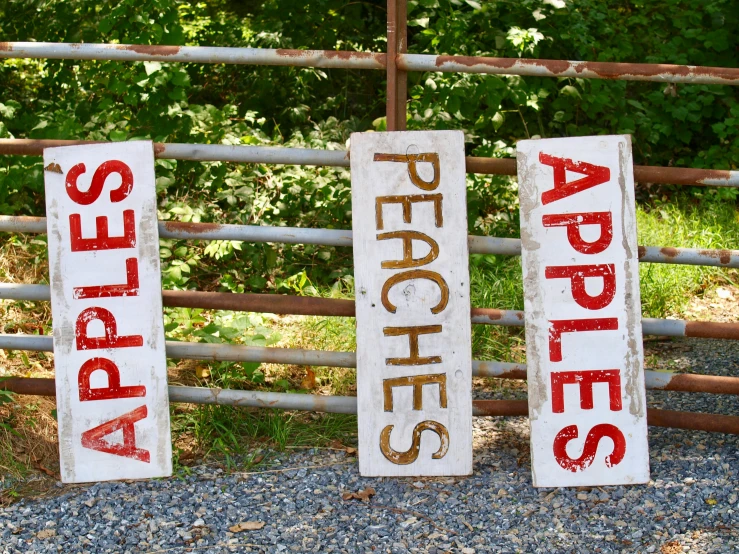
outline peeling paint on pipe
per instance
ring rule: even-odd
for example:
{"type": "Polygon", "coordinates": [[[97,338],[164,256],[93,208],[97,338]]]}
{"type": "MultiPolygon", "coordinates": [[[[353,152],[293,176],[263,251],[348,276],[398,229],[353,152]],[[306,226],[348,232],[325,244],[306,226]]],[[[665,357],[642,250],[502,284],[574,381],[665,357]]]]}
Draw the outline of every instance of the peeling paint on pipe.
{"type": "MultiPolygon", "coordinates": [[[[0,58],[31,58],[202,63],[214,63],[358,69],[384,69],[388,66],[386,54],[367,52],[269,49],[187,46],[21,42],[1,42],[0,47],[0,58]]],[[[397,68],[404,71],[458,72],[549,77],[562,77],[648,81],[679,83],[739,85],[739,69],[731,68],[659,64],[598,62],[462,56],[409,54],[400,53],[396,57],[397,68]]]]}
{"type": "Polygon", "coordinates": [[[677,263],[685,265],[708,265],[722,267],[739,267],[739,251],[735,250],[721,249],[705,249],[662,247],[639,247],[639,261],[647,263],[677,263]]]}
{"type": "MultiPolygon", "coordinates": [[[[270,242],[290,244],[310,244],[352,247],[352,230],[343,230],[279,227],[168,221],[159,221],[160,238],[203,240],[232,240],[250,242],[270,242]]],[[[640,261],[647,263],[664,263],[686,265],[698,265],[734,268],[739,267],[739,250],[719,250],[664,247],[647,247],[639,246],[640,261]]],[[[518,256],[521,252],[521,243],[519,239],[478,236],[469,235],[468,240],[470,253],[518,256]]],[[[46,233],[46,218],[38,218],[23,216],[0,216],[0,232],[46,233]]]]}
{"type": "MultiPolygon", "coordinates": [[[[651,166],[633,165],[635,183],[655,183],[679,185],[729,187],[739,187],[739,171],[733,170],[719,170],[692,168],[651,166]]],[[[508,175],[513,176],[517,175],[516,159],[512,158],[500,158],[466,157],[466,169],[468,173],[508,175]]]]}
{"type": "Polygon", "coordinates": [[[532,59],[438,55],[410,54],[400,54],[397,58],[397,66],[404,71],[478,73],[487,74],[532,76],[539,77],[560,77],[602,79],[610,79],[672,83],[739,85],[739,68],[712,67],[660,64],[596,62],[532,59]]]}
{"type": "Polygon", "coordinates": [[[250,65],[260,65],[383,70],[386,65],[386,55],[382,53],[341,51],[271,49],[219,47],[113,44],[26,42],[1,42],[0,47],[0,58],[34,58],[90,60],[137,61],[149,61],[195,63],[216,63],[250,65]]]}

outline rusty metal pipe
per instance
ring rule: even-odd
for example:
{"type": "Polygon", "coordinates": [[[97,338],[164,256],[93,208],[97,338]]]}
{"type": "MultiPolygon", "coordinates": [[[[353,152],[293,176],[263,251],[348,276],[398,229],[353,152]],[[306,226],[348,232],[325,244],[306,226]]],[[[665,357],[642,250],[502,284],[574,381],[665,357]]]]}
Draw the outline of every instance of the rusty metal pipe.
{"type": "Polygon", "coordinates": [[[647,421],[650,426],[667,427],[680,429],[733,434],[739,434],[739,417],[719,414],[710,414],[690,412],[685,412],[647,408],[647,421]]]}
{"type": "Polygon", "coordinates": [[[731,68],[660,64],[597,62],[554,60],[441,55],[400,54],[397,63],[400,68],[407,71],[479,73],[486,74],[531,76],[540,77],[610,79],[675,83],[739,85],[739,68],[731,68]]]}
{"type": "MultiPolygon", "coordinates": [[[[356,356],[354,352],[336,352],[280,348],[269,348],[224,344],[214,344],[166,341],[166,353],[169,358],[178,359],[194,359],[212,361],[254,362],[316,366],[356,368],[356,356]]],[[[739,377],[730,377],[676,374],[671,372],[645,370],[645,387],[650,390],[669,390],[687,392],[705,392],[725,394],[739,394],[739,377]]],[[[488,377],[519,380],[526,380],[527,365],[505,362],[472,360],[472,375],[478,377],[488,377]]],[[[52,336],[18,335],[0,334],[0,349],[53,352],[52,336]]]]}
{"type": "MultiPolygon", "coordinates": [[[[679,185],[698,186],[739,187],[739,171],[733,170],[718,170],[652,166],[634,165],[633,170],[635,182],[679,185]]],[[[466,157],[466,170],[469,173],[517,176],[516,160],[512,158],[498,158],[466,157]]]]}
{"type": "MultiPolygon", "coordinates": [[[[310,244],[351,247],[353,238],[352,230],[342,230],[260,226],[169,221],[159,221],[159,237],[182,240],[230,240],[261,243],[310,244]]],[[[664,263],[684,265],[698,265],[733,268],[739,267],[739,251],[723,249],[705,249],[639,246],[639,261],[646,263],[664,263]]],[[[519,239],[478,236],[469,235],[468,242],[470,253],[517,256],[521,255],[521,243],[519,239]]],[[[40,218],[24,216],[0,216],[0,232],[46,233],[46,218],[40,218]]]]}
{"type": "MultiPolygon", "coordinates": [[[[355,317],[354,300],[306,297],[271,294],[247,294],[189,291],[162,290],[162,294],[164,306],[269,313],[284,315],[299,315],[355,317]]],[[[739,323],[727,322],[709,322],[643,318],[642,323],[643,334],[648,335],[739,340],[739,323]]],[[[471,323],[504,326],[524,326],[524,312],[520,311],[482,308],[471,308],[471,323]]],[[[0,299],[35,301],[50,301],[49,285],[35,285],[0,283],[0,299]]]]}
{"type": "MultiPolygon", "coordinates": [[[[263,163],[293,165],[308,165],[349,167],[349,152],[312,149],[234,145],[167,143],[153,143],[156,158],[198,161],[223,161],[241,163],[263,163]]],[[[699,186],[739,187],[739,171],[663,167],[634,165],[635,182],[699,186]]],[[[44,148],[84,144],[95,144],[103,141],[35,139],[0,139],[0,155],[24,155],[41,156],[44,148]]],[[[511,175],[516,176],[516,160],[509,158],[494,158],[466,157],[466,169],[468,173],[511,175]]]]}
{"type": "MultiPolygon", "coordinates": [[[[355,317],[355,301],[348,299],[340,299],[305,297],[271,294],[247,294],[189,291],[162,290],[163,302],[165,306],[268,313],[284,315],[299,315],[355,317]]],[[[725,322],[705,322],[664,319],[642,318],[642,326],[644,335],[708,338],[739,340],[739,323],[725,322]]],[[[482,308],[471,308],[471,323],[504,326],[523,326],[525,321],[523,311],[482,308]]],[[[33,285],[0,283],[0,299],[35,301],[50,301],[49,285],[33,285]]]]}
{"type": "Polygon", "coordinates": [[[387,0],[387,43],[388,55],[386,59],[386,126],[388,131],[397,131],[398,104],[397,83],[398,73],[396,64],[398,48],[397,29],[397,0],[387,0]]]}
{"type": "Polygon", "coordinates": [[[527,400],[473,400],[473,416],[521,416],[528,417],[529,413],[527,400]]]}
{"type": "MultiPolygon", "coordinates": [[[[407,72],[397,68],[397,62],[396,65],[397,76],[396,83],[396,107],[397,111],[396,120],[397,130],[401,131],[406,130],[407,108],[406,104],[407,100],[407,72]]],[[[407,0],[395,0],[397,12],[396,19],[396,59],[398,54],[407,53],[407,0]]]]}
{"type": "MultiPolygon", "coordinates": [[[[318,315],[348,317],[355,317],[355,305],[353,300],[305,297],[270,294],[246,294],[218,293],[194,291],[175,291],[163,290],[162,294],[164,306],[240,311],[296,315],[318,315]]],[[[0,284],[0,298],[2,294],[2,288],[0,284]]]]}
{"type": "MultiPolygon", "coordinates": [[[[197,387],[169,386],[169,397],[171,402],[182,403],[230,405],[240,407],[252,407],[352,414],[357,412],[356,397],[310,395],[197,387]]],[[[648,425],[653,426],[734,434],[739,434],[739,417],[716,414],[671,411],[647,408],[648,425]]],[[[527,400],[473,400],[473,416],[528,416],[527,400]]],[[[43,396],[56,396],[55,379],[23,378],[11,378],[0,382],[0,389],[12,391],[17,394],[43,396]]]]}
{"type": "Polygon", "coordinates": [[[0,390],[7,390],[21,395],[44,396],[56,396],[55,380],[51,378],[30,378],[13,377],[5,379],[0,379],[0,390]]]}
{"type": "Polygon", "coordinates": [[[407,51],[407,11],[406,0],[387,0],[387,52],[386,123],[388,131],[401,131],[406,129],[406,106],[407,84],[407,73],[397,67],[397,55],[407,51]]]}

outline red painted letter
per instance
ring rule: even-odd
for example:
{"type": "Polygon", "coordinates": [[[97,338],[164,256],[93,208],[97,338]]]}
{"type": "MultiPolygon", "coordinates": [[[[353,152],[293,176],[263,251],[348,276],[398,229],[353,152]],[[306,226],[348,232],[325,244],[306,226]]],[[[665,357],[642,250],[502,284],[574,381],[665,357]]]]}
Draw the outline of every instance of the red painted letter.
{"type": "Polygon", "coordinates": [[[127,282],[123,284],[96,286],[74,287],[74,299],[91,298],[100,298],[130,296],[138,296],[139,290],[138,264],[136,258],[127,258],[126,263],[127,282]]]}
{"type": "Polygon", "coordinates": [[[626,442],[624,436],[618,428],[610,424],[598,424],[591,429],[585,440],[582,454],[579,458],[573,459],[569,457],[566,451],[566,446],[569,441],[578,437],[578,429],[576,425],[571,425],[564,428],[558,433],[554,440],[553,450],[556,460],[563,469],[573,472],[581,471],[589,467],[594,460],[600,438],[609,437],[615,443],[612,453],[606,456],[605,461],[607,467],[612,467],[620,463],[624,457],[626,449],[626,442]]]}
{"type": "Polygon", "coordinates": [[[552,412],[557,413],[565,412],[564,401],[564,385],[571,384],[577,384],[580,390],[580,408],[585,409],[593,409],[593,384],[603,382],[608,383],[610,406],[610,411],[620,411],[622,408],[620,370],[615,369],[611,370],[587,370],[556,372],[551,373],[552,401],[552,412]]]}
{"type": "Polygon", "coordinates": [[[549,322],[552,324],[549,334],[549,353],[550,361],[557,362],[562,361],[561,342],[561,334],[567,332],[614,330],[618,330],[618,318],[593,318],[589,319],[563,320],[553,320],[549,322]]]}
{"type": "Polygon", "coordinates": [[[138,421],[147,417],[147,407],[144,405],[115,419],[82,433],[81,439],[82,447],[134,459],[147,463],[150,463],[150,454],[147,450],[137,449],[136,444],[135,429],[134,424],[138,421]],[[104,440],[103,437],[122,429],[123,433],[123,444],[112,444],[104,440]]]}
{"type": "Polygon", "coordinates": [[[554,189],[542,193],[542,203],[545,205],[606,182],[610,179],[610,168],[599,166],[583,162],[576,162],[572,160],[553,156],[540,152],[539,161],[543,164],[552,166],[554,170],[554,189]],[[577,172],[587,176],[571,182],[566,182],[566,171],[577,172]]]}
{"type": "Polygon", "coordinates": [[[546,227],[566,226],[568,240],[572,247],[577,251],[584,254],[596,254],[602,252],[611,244],[613,233],[611,212],[594,212],[590,213],[583,213],[544,215],[542,219],[542,224],[546,227]],[[584,225],[599,225],[600,229],[600,234],[598,239],[592,242],[585,241],[582,237],[580,229],[584,225]]]}
{"type": "Polygon", "coordinates": [[[81,237],[81,219],[80,214],[69,214],[71,251],[75,252],[97,250],[105,250],[129,248],[135,247],[136,242],[134,210],[123,210],[123,219],[124,235],[120,237],[110,237],[108,229],[108,219],[105,215],[96,217],[96,221],[97,237],[86,239],[81,237]]]}
{"type": "Polygon", "coordinates": [[[545,272],[546,279],[553,279],[566,278],[570,279],[573,298],[580,306],[590,310],[599,310],[609,305],[615,296],[616,287],[615,264],[599,264],[597,265],[563,266],[546,267],[545,272]],[[602,290],[597,296],[592,296],[587,293],[585,286],[585,279],[599,277],[603,280],[602,290]]]}
{"type": "Polygon", "coordinates": [[[146,386],[128,386],[122,387],[120,384],[120,375],[119,370],[115,363],[105,358],[92,358],[83,364],[78,374],[79,393],[80,401],[114,399],[136,397],[144,397],[146,394],[146,386]],[[92,389],[90,385],[91,375],[98,370],[105,372],[107,376],[108,386],[92,389]]]}
{"type": "Polygon", "coordinates": [[[117,336],[117,324],[115,318],[111,312],[103,308],[97,307],[92,307],[84,310],[79,314],[76,323],[76,346],[77,350],[82,350],[108,348],[137,347],[143,345],[143,338],[141,335],[117,336]],[[96,319],[102,321],[104,325],[105,333],[105,337],[88,337],[87,332],[88,323],[96,319]]]}
{"type": "Polygon", "coordinates": [[[77,178],[87,170],[84,163],[77,164],[70,169],[66,178],[66,190],[69,197],[75,202],[82,205],[90,205],[98,199],[103,189],[105,181],[110,174],[117,173],[121,176],[121,185],[116,189],[110,192],[110,199],[113,203],[120,202],[128,196],[133,186],[133,175],[128,165],[118,160],[111,160],[103,163],[95,170],[89,189],[83,192],[77,186],[77,178]]]}

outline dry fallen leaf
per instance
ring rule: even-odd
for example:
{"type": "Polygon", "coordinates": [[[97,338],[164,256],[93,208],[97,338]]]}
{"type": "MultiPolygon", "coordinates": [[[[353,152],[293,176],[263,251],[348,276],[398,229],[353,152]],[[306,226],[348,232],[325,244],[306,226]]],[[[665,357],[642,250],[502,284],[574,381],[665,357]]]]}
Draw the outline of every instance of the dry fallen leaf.
{"type": "Polygon", "coordinates": [[[202,366],[198,366],[196,369],[196,377],[200,379],[205,379],[210,377],[210,370],[208,367],[202,366]]]}
{"type": "Polygon", "coordinates": [[[345,451],[349,455],[355,455],[358,453],[356,448],[346,446],[337,440],[333,440],[330,444],[330,447],[337,450],[341,450],[345,451]]]}
{"type": "Polygon", "coordinates": [[[306,389],[314,389],[316,386],[316,376],[314,371],[308,368],[306,371],[306,375],[301,383],[301,388],[306,389]]]}
{"type": "Polygon", "coordinates": [[[732,297],[732,292],[729,290],[725,288],[720,287],[716,289],[717,296],[722,299],[727,299],[732,297]]]}
{"type": "Polygon", "coordinates": [[[245,522],[242,522],[228,528],[230,532],[237,533],[242,531],[253,530],[257,530],[261,529],[265,526],[265,522],[257,521],[249,521],[245,522]]]}
{"type": "Polygon", "coordinates": [[[357,491],[356,493],[346,491],[342,495],[342,499],[345,500],[356,499],[364,501],[369,501],[370,498],[376,494],[376,490],[371,487],[367,487],[366,489],[357,491]]]}
{"type": "Polygon", "coordinates": [[[679,541],[674,540],[669,542],[662,545],[660,549],[661,554],[682,554],[683,550],[682,545],[679,541]]]}

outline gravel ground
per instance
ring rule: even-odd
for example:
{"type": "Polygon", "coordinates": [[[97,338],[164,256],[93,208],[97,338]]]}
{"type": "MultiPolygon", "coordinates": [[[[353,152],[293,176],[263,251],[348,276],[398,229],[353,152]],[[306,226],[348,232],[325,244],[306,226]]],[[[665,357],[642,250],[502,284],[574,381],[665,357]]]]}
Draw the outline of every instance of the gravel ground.
{"type": "MultiPolygon", "coordinates": [[[[28,499],[0,510],[0,553],[87,552],[286,552],[482,553],[657,552],[661,554],[739,552],[739,437],[650,427],[651,483],[642,486],[569,489],[536,489],[531,486],[526,419],[520,418],[475,418],[475,475],[465,479],[367,479],[359,477],[356,459],[342,451],[315,449],[284,455],[267,470],[246,474],[226,474],[212,467],[200,467],[181,479],[59,487],[58,494],[42,499],[28,499]],[[357,492],[371,486],[377,493],[368,500],[342,500],[343,492],[357,492]],[[232,532],[229,528],[246,521],[262,528],[232,532]]],[[[652,367],[725,375],[739,375],[739,343],[687,339],[678,341],[648,343],[647,358],[652,367]]],[[[739,414],[739,398],[657,392],[649,394],[650,406],[681,410],[739,414]]],[[[500,391],[487,397],[511,397],[511,392],[500,391]]]]}

